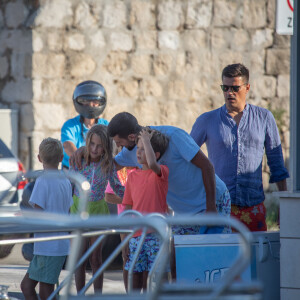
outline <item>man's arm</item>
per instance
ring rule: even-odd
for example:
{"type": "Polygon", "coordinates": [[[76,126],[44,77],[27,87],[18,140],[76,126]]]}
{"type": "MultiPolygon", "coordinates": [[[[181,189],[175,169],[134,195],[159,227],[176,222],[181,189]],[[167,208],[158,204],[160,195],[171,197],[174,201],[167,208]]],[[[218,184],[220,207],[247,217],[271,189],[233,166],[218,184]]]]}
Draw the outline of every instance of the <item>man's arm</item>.
{"type": "Polygon", "coordinates": [[[207,124],[208,120],[205,117],[206,114],[203,114],[199,116],[195,122],[192,128],[190,135],[195,141],[200,148],[204,143],[205,143],[207,138],[207,134],[206,130],[207,128],[207,124]]]}
{"type": "Polygon", "coordinates": [[[270,183],[276,183],[279,191],[287,191],[286,179],[290,176],[288,172],[284,165],[284,160],[282,152],[282,149],[279,132],[276,123],[275,119],[271,112],[268,112],[267,124],[266,128],[265,139],[265,150],[267,158],[267,162],[270,169],[270,183]]]}
{"type": "Polygon", "coordinates": [[[210,161],[209,160],[201,150],[199,148],[199,150],[195,156],[191,161],[194,165],[201,169],[202,173],[203,181],[206,193],[206,211],[209,212],[217,212],[216,205],[216,188],[215,175],[214,168],[210,161]]]}
{"type": "Polygon", "coordinates": [[[74,143],[70,141],[66,141],[63,143],[63,147],[66,153],[69,157],[77,150],[77,148],[74,144],[74,143]]]}
{"type": "Polygon", "coordinates": [[[74,152],[73,153],[69,158],[69,163],[74,169],[76,165],[80,170],[82,167],[81,162],[85,152],[86,147],[84,146],[83,146],[79,148],[74,152]]]}
{"type": "Polygon", "coordinates": [[[286,179],[283,180],[278,182],[276,182],[277,187],[279,191],[287,191],[287,186],[286,179]]]}

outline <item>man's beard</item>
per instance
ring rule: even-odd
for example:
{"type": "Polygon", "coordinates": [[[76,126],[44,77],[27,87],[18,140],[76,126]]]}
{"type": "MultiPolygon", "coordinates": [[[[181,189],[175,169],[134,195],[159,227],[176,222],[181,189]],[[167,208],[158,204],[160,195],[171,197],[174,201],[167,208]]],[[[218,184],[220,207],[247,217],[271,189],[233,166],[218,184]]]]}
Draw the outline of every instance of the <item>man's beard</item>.
{"type": "Polygon", "coordinates": [[[130,151],[133,150],[136,145],[134,141],[133,141],[131,142],[130,143],[126,148],[130,151]]]}

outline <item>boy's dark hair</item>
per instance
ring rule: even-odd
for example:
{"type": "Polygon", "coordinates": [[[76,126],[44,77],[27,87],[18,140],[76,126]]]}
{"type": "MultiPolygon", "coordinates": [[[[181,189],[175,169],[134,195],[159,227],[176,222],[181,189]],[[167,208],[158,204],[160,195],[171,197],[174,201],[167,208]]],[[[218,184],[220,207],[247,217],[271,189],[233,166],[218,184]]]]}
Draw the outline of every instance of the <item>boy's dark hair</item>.
{"type": "Polygon", "coordinates": [[[249,82],[249,69],[242,64],[238,63],[236,64],[227,65],[223,70],[222,73],[222,80],[224,76],[225,77],[231,78],[235,77],[244,77],[242,78],[246,81],[244,82],[247,83],[249,82]]]}
{"type": "Polygon", "coordinates": [[[131,114],[127,112],[123,112],[115,115],[111,120],[108,125],[108,134],[111,138],[117,135],[121,138],[126,138],[131,134],[137,134],[140,130],[141,126],[138,123],[137,119],[131,114]]]}
{"type": "MultiPolygon", "coordinates": [[[[165,152],[168,147],[169,143],[169,139],[167,136],[156,130],[151,129],[150,127],[146,127],[150,134],[151,132],[152,134],[150,141],[152,147],[154,152],[159,152],[160,154],[159,158],[156,160],[159,160],[165,152]]],[[[137,143],[139,139],[139,137],[137,137],[136,142],[137,143]]]]}
{"type": "Polygon", "coordinates": [[[42,161],[47,164],[56,167],[58,166],[60,162],[63,155],[63,148],[61,142],[58,140],[50,137],[45,139],[44,139],[39,146],[39,154],[42,161]]]}

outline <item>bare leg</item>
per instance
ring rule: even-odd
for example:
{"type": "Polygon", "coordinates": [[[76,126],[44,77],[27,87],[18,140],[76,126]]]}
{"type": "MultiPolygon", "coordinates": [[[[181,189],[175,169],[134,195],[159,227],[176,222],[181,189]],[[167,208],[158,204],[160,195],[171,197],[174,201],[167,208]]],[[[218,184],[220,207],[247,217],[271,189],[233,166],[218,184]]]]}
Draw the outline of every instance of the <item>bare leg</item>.
{"type": "MultiPolygon", "coordinates": [[[[76,270],[75,275],[75,282],[77,293],[85,286],[86,274],[85,274],[87,262],[85,262],[76,270]]],[[[82,244],[82,249],[81,249],[79,257],[81,258],[82,256],[86,251],[88,247],[88,241],[87,239],[83,239],[82,244]]]]}
{"type": "Polygon", "coordinates": [[[54,284],[51,284],[40,282],[39,295],[41,300],[47,300],[47,299],[51,294],[54,290],[54,284]]]}
{"type": "MultiPolygon", "coordinates": [[[[126,292],[128,292],[128,272],[129,271],[125,270],[125,266],[128,256],[128,254],[125,248],[123,248],[122,251],[123,267],[123,279],[126,292]]],[[[123,241],[126,236],[126,234],[120,234],[121,241],[123,241]]]]}
{"type": "Polygon", "coordinates": [[[26,273],[22,281],[20,286],[23,294],[26,300],[38,300],[38,297],[36,293],[35,288],[38,283],[38,282],[29,278],[29,274],[27,273],[26,273]]]}
{"type": "Polygon", "coordinates": [[[123,276],[124,286],[127,294],[128,290],[128,270],[125,270],[123,265],[123,276]]]}
{"type": "Polygon", "coordinates": [[[141,293],[143,286],[143,272],[134,272],[133,275],[133,289],[136,290],[140,291],[141,293]]]}
{"type": "MultiPolygon", "coordinates": [[[[102,245],[100,242],[100,244],[92,253],[90,258],[90,262],[93,274],[94,275],[101,266],[102,264],[102,245]]],[[[103,272],[99,277],[95,279],[93,283],[94,287],[94,292],[97,293],[102,293],[103,285],[103,272]]],[[[98,237],[91,237],[90,240],[90,245],[91,245],[96,241],[98,237]]]]}
{"type": "Polygon", "coordinates": [[[143,289],[143,293],[146,293],[147,291],[147,285],[148,273],[149,273],[148,271],[144,271],[143,274],[143,285],[142,283],[143,289]]]}
{"type": "Polygon", "coordinates": [[[172,281],[174,281],[175,283],[176,279],[176,263],[175,250],[174,239],[173,237],[171,241],[170,262],[171,273],[172,281]]]}

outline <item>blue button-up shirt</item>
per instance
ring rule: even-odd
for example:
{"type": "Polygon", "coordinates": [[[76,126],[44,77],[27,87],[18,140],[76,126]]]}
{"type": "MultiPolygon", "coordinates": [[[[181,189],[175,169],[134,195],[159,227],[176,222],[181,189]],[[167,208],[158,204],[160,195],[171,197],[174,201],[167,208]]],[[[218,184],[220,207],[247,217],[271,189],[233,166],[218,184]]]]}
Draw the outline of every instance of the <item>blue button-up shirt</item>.
{"type": "Polygon", "coordinates": [[[247,104],[243,112],[242,117],[238,126],[234,120],[228,113],[225,105],[215,110],[202,114],[196,121],[192,128],[191,135],[199,146],[206,142],[209,160],[213,163],[216,173],[225,183],[230,192],[232,204],[238,205],[244,207],[249,207],[263,202],[265,198],[263,190],[262,175],[262,161],[265,150],[270,171],[270,183],[281,181],[289,177],[288,171],[284,166],[281,144],[279,135],[275,120],[272,114],[269,110],[259,107],[253,105],[247,104]]]}

